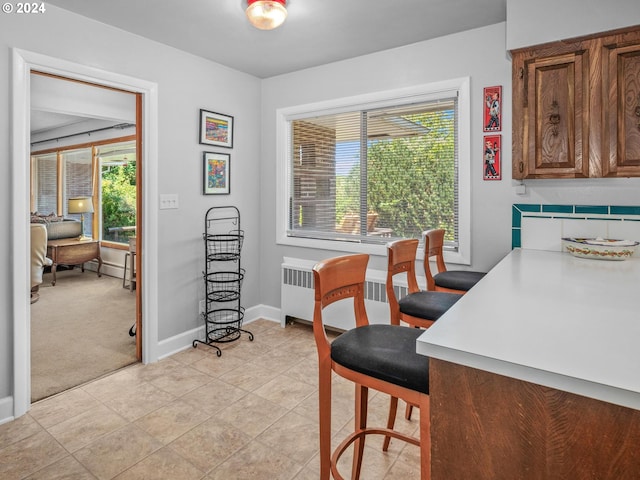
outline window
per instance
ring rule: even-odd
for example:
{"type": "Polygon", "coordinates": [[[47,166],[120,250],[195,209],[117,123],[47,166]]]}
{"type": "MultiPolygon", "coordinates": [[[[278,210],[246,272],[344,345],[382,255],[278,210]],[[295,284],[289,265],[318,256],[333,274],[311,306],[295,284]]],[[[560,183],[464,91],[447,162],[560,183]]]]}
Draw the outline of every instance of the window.
{"type": "Polygon", "coordinates": [[[97,152],[100,163],[101,173],[100,180],[101,188],[102,240],[118,243],[128,243],[130,237],[136,235],[136,158],[135,141],[100,146],[97,152]]]}
{"type": "Polygon", "coordinates": [[[57,153],[51,153],[34,157],[33,168],[35,175],[35,189],[37,193],[35,206],[32,210],[46,215],[52,213],[57,213],[57,153]]]}
{"type": "MultiPolygon", "coordinates": [[[[68,214],[68,199],[75,197],[92,197],[92,163],[91,148],[77,148],[56,152],[37,154],[32,157],[34,197],[34,203],[31,210],[44,215],[54,214],[80,220],[81,214],[68,214]]],[[[92,236],[93,213],[85,213],[84,218],[84,235],[92,236]]]]}
{"type": "Polygon", "coordinates": [[[84,220],[83,224],[84,228],[83,235],[93,237],[93,226],[94,213],[76,214],[68,214],[68,199],[76,197],[90,197],[93,195],[92,168],[92,148],[80,148],[82,149],[68,150],[60,153],[61,163],[63,166],[63,175],[62,202],[63,216],[79,220],[84,216],[84,220]]]}
{"type": "Polygon", "coordinates": [[[95,224],[100,240],[128,245],[129,237],[135,235],[136,221],[136,151],[134,139],[79,148],[70,147],[53,152],[34,153],[32,157],[32,175],[33,197],[32,210],[45,214],[53,213],[70,218],[80,219],[80,214],[68,214],[68,198],[94,196],[94,206],[100,209],[93,213],[84,214],[84,235],[92,237],[95,224]]]}
{"type": "Polygon", "coordinates": [[[420,238],[423,231],[430,228],[445,228],[449,261],[468,263],[469,160],[468,131],[469,118],[468,81],[464,79],[406,90],[378,94],[280,110],[277,115],[280,139],[279,170],[279,243],[338,250],[382,253],[386,242],[394,238],[420,238]]]}

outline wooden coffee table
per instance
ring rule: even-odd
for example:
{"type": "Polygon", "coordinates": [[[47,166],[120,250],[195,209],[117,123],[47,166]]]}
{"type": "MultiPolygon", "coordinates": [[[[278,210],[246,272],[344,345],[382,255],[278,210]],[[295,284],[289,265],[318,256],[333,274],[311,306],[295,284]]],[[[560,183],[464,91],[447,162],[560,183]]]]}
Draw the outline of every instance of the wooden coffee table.
{"type": "Polygon", "coordinates": [[[58,265],[80,265],[84,273],[84,263],[96,259],[98,263],[97,275],[101,278],[101,268],[103,263],[101,258],[100,247],[100,241],[91,239],[87,240],[81,240],[77,238],[67,238],[63,239],[51,240],[47,242],[47,256],[52,259],[53,263],[51,269],[53,277],[52,281],[52,285],[56,285],[56,271],[58,265]]]}

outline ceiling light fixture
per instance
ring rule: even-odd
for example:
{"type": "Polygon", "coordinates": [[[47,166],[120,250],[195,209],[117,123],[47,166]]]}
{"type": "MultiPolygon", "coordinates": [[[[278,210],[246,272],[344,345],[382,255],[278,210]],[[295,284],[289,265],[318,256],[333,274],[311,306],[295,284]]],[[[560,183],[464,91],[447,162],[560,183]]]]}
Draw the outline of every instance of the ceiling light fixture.
{"type": "Polygon", "coordinates": [[[263,30],[270,30],[279,27],[285,20],[287,16],[286,4],[286,0],[247,0],[247,4],[246,15],[252,25],[257,28],[263,30]]]}

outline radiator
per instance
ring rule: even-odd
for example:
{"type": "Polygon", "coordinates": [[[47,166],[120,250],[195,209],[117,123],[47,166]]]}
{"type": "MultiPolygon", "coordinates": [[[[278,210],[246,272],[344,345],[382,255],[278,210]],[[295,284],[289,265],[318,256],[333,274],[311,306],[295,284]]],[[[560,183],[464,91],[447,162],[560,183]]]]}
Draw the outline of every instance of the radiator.
{"type": "MultiPolygon", "coordinates": [[[[281,267],[281,325],[285,325],[286,317],[293,317],[312,322],[314,305],[314,285],[312,269],[316,262],[296,258],[284,257],[281,267]]],[[[386,271],[367,269],[365,285],[365,305],[370,323],[389,323],[390,316],[385,284],[386,280],[386,271]]],[[[323,310],[323,318],[327,326],[342,330],[346,330],[355,327],[352,302],[346,301],[331,305],[323,310]]],[[[407,286],[402,276],[398,274],[395,289],[397,298],[401,298],[407,294],[407,286]]],[[[425,282],[419,278],[418,278],[419,285],[425,282]]]]}

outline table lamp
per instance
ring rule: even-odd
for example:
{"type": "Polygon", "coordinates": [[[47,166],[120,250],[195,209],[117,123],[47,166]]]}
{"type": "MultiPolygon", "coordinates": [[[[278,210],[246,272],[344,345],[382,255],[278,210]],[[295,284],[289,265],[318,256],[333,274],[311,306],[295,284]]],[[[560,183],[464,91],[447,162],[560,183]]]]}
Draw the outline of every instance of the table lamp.
{"type": "Polygon", "coordinates": [[[76,197],[74,198],[69,198],[68,203],[68,214],[81,214],[81,234],[78,240],[88,240],[92,238],[84,235],[84,213],[93,213],[94,211],[92,201],[92,197],[76,197]]]}

